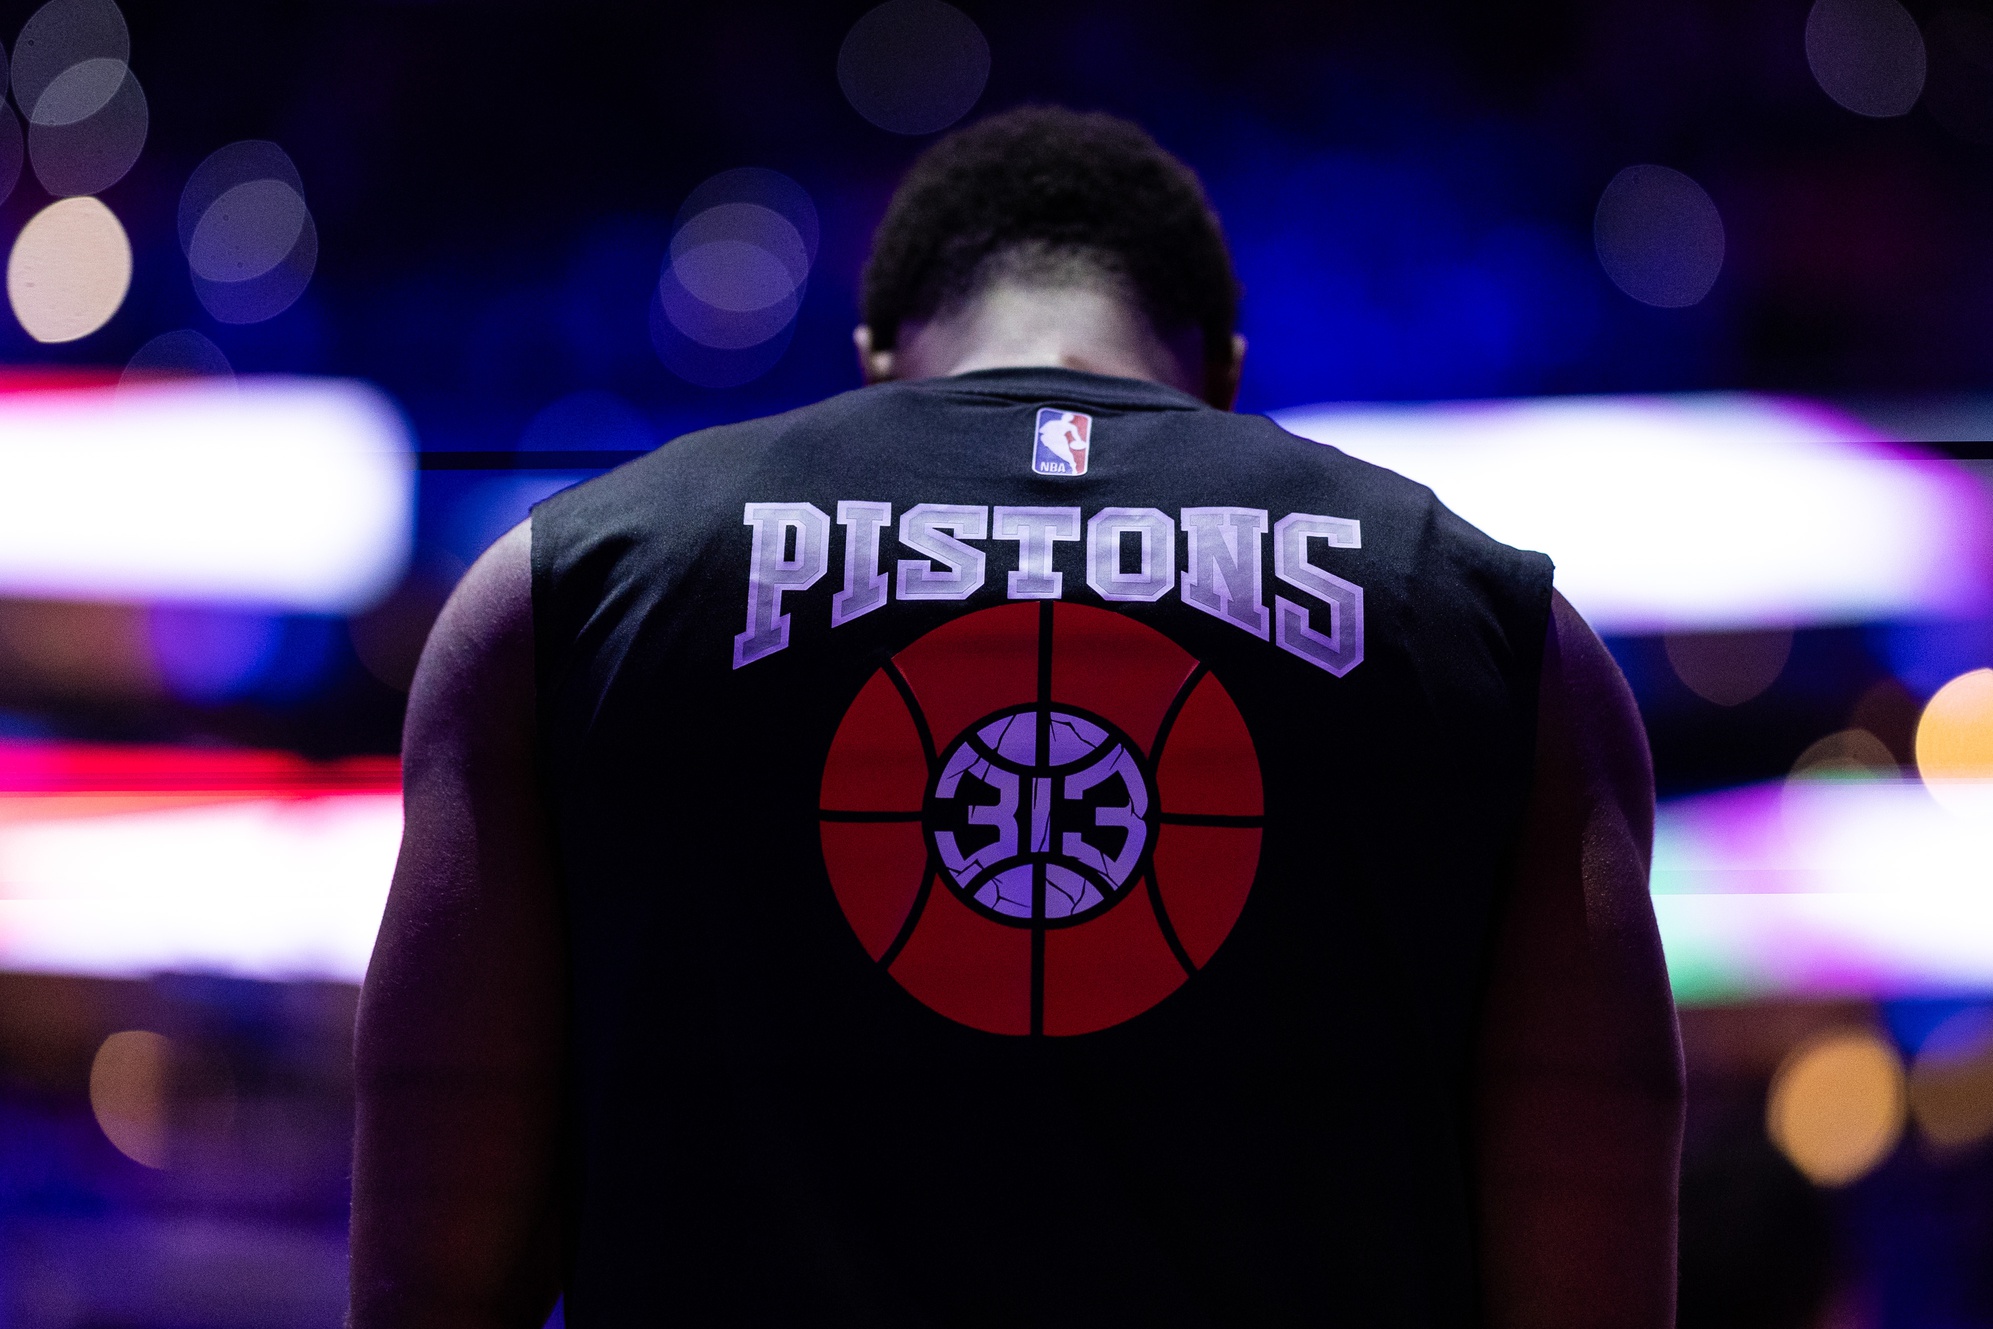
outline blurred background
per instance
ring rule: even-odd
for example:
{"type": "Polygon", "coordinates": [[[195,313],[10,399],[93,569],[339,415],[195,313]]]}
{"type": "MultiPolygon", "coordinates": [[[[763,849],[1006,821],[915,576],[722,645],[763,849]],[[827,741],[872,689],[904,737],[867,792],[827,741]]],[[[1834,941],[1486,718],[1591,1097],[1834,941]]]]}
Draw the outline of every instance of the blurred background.
{"type": "Polygon", "coordinates": [[[0,1328],[337,1325],[343,1298],[351,1016],[399,835],[397,729],[417,648],[454,579],[535,500],[693,428],[793,407],[852,386],[856,272],[896,175],[935,133],[976,114],[1042,98],[1134,116],[1202,173],[1236,248],[1250,349],[1241,406],[1424,480],[1470,521],[1558,559],[1560,584],[1607,638],[1640,699],[1663,797],[1653,877],[1692,1077],[1683,1220],[1682,1326],[1993,1327],[1993,438],[1993,9],[1923,0],[1541,0],[1523,5],[975,0],[689,5],[0,1],[9,76],[0,122],[0,223],[9,310],[0,317],[0,1328]]]}

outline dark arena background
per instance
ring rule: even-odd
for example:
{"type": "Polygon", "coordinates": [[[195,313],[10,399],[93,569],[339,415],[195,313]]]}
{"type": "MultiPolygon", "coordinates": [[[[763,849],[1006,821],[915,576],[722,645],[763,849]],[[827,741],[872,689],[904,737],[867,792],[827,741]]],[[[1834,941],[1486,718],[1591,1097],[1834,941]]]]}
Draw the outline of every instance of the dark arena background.
{"type": "Polygon", "coordinates": [[[1552,554],[1564,589],[1609,640],[1646,717],[1662,796],[1653,881],[1692,1082],[1682,1218],[1682,1329],[1961,1329],[1993,1325],[1993,624],[1993,8],[1908,0],[1600,0],[1557,4],[1025,2],[606,4],[4,1],[0,37],[13,66],[0,122],[0,225],[10,308],[0,319],[0,1326],[13,1329],[337,1326],[343,1312],[353,1010],[398,837],[398,725],[417,649],[454,580],[535,500],[697,427],[787,409],[853,387],[857,272],[894,180],[938,131],[984,112],[1044,100],[1132,115],[1201,173],[1236,251],[1249,344],[1241,408],[1412,475],[1499,539],[1552,554]]]}

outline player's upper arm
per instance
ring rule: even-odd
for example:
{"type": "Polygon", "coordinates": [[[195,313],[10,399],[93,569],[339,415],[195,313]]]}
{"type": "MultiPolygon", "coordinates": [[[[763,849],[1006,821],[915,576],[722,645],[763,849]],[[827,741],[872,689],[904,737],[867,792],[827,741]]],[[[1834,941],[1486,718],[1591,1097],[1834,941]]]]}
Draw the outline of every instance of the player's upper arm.
{"type": "Polygon", "coordinates": [[[358,1326],[540,1324],[556,1291],[559,1072],[563,1057],[565,956],[548,834],[534,771],[535,721],[529,527],[522,525],[501,539],[465,576],[435,625],[413,684],[404,739],[405,832],[390,897],[363,991],[356,1045],[358,1105],[352,1237],[353,1325],[358,1326]]]}

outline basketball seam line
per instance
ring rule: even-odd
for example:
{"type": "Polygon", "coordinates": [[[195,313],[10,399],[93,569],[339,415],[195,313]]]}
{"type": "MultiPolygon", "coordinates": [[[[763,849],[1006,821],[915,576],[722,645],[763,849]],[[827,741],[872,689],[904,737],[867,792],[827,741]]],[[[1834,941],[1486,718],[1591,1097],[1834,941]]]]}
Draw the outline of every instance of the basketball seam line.
{"type": "MultiPolygon", "coordinates": [[[[1042,1037],[1044,1033],[1046,958],[1045,920],[1046,864],[1040,861],[1033,864],[1033,882],[1028,1031],[1031,1037],[1042,1037]]],[[[1049,765],[1052,695],[1053,644],[1055,616],[1054,602],[1047,600],[1040,605],[1037,647],[1036,725],[1034,766],[1049,765]]]]}
{"type": "MultiPolygon", "coordinates": [[[[1181,713],[1189,698],[1210,671],[1204,662],[1198,661],[1178,689],[1159,726],[1149,757],[1150,768],[1155,774],[1158,799],[1162,794],[1161,767],[1166,744],[1181,713]]],[[[1145,879],[1153,912],[1167,945],[1187,976],[1197,972],[1170,919],[1162,896],[1153,847],[1145,879]]],[[[1158,810],[1158,824],[1168,824],[1167,815],[1158,810]]]]}
{"type": "Polygon", "coordinates": [[[923,913],[937,873],[935,863],[930,859],[926,865],[920,887],[898,934],[878,961],[879,967],[889,970],[909,941],[923,913]]]}
{"type": "MultiPolygon", "coordinates": [[[[891,657],[880,666],[899,695],[920,740],[927,769],[927,783],[932,784],[938,768],[938,757],[929,725],[908,680],[903,675],[891,657]]],[[[939,868],[930,852],[925,863],[921,884],[896,937],[878,962],[880,967],[888,970],[908,943],[924,913],[939,868]]]]}
{"type": "Polygon", "coordinates": [[[1168,916],[1161,894],[1158,878],[1152,861],[1145,877],[1150,902],[1160,930],[1170,950],[1188,976],[1197,973],[1197,967],[1193,964],[1175,931],[1172,923],[1168,916]]]}
{"type": "Polygon", "coordinates": [[[892,659],[888,659],[881,667],[899,694],[913,724],[922,747],[924,759],[928,768],[928,779],[932,780],[939,760],[933,737],[917,699],[909,683],[892,659]]]}
{"type": "Polygon", "coordinates": [[[1198,662],[1179,688],[1166,711],[1158,729],[1149,757],[1150,767],[1156,774],[1160,794],[1160,783],[1161,761],[1166,743],[1181,712],[1191,694],[1197,686],[1210,672],[1209,667],[1202,662],[1198,662]]]}

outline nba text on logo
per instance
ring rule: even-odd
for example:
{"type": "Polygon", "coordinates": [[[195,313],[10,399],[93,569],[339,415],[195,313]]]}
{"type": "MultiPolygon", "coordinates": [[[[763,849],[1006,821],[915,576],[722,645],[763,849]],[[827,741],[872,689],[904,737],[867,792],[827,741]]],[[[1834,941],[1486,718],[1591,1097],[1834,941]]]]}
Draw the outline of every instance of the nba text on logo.
{"type": "MultiPolygon", "coordinates": [[[[994,506],[920,502],[897,515],[887,502],[846,500],[835,503],[836,525],[842,527],[843,586],[827,599],[831,627],[843,626],[894,601],[968,601],[992,582],[992,542],[1007,600],[1065,599],[1065,573],[1056,566],[1058,545],[1083,542],[1084,584],[1105,602],[1156,602],[1175,592],[1183,602],[1341,678],[1364,660],[1363,589],[1322,565],[1363,544],[1357,519],[1294,512],[1273,520],[1267,509],[1193,506],[1173,514],[1151,507],[1106,507],[1088,516],[1077,506],[994,506]],[[891,575],[884,566],[884,544],[895,533],[902,553],[891,575]],[[1264,593],[1268,543],[1272,578],[1297,595],[1264,593]]],[[[733,666],[737,669],[788,647],[794,596],[817,586],[832,566],[832,519],[808,502],[746,503],[743,520],[752,530],[745,629],[733,638],[733,666]]],[[[1086,417],[1046,410],[1040,420],[1086,417]]],[[[1085,467],[1084,444],[1074,464],[1085,467]]]]}
{"type": "Polygon", "coordinates": [[[1092,418],[1084,413],[1062,411],[1050,407],[1038,409],[1036,425],[1032,469],[1036,474],[1052,476],[1083,476],[1087,470],[1092,418]]]}

